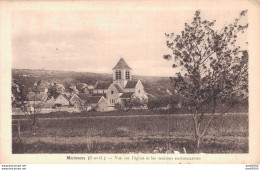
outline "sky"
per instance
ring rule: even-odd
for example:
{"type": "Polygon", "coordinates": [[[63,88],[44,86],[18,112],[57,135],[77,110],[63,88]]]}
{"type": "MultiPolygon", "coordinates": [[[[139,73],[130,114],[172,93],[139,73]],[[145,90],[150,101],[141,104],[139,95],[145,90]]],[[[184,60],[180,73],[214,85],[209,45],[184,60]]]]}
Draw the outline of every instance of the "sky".
{"type": "MultiPolygon", "coordinates": [[[[58,11],[14,11],[12,14],[12,68],[58,70],[85,72],[108,73],[112,73],[112,69],[120,58],[123,57],[136,75],[157,76],[171,76],[175,73],[171,67],[171,63],[163,59],[163,55],[171,52],[167,47],[165,33],[179,33],[184,27],[185,22],[190,23],[194,15],[195,11],[173,10],[168,9],[162,10],[158,10],[155,8],[151,10],[141,9],[136,10],[132,9],[125,10],[106,8],[108,9],[96,10],[58,11]]],[[[231,22],[238,16],[240,11],[201,11],[201,15],[202,19],[212,20],[217,19],[216,28],[220,29],[226,24],[231,22]]],[[[243,35],[241,41],[246,42],[246,36],[243,35]]]]}

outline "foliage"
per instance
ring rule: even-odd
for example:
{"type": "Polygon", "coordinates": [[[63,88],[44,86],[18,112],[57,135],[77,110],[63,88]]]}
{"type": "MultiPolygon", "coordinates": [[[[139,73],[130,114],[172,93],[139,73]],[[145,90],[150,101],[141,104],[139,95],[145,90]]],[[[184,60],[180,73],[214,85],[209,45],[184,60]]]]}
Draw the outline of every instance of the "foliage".
{"type": "Polygon", "coordinates": [[[118,110],[122,111],[123,109],[122,104],[118,103],[115,103],[115,107],[117,111],[118,110]]]}
{"type": "Polygon", "coordinates": [[[76,101],[74,103],[74,107],[76,108],[81,112],[86,110],[87,104],[86,106],[85,101],[80,100],[82,99],[76,98],[76,101]]]}
{"type": "Polygon", "coordinates": [[[147,100],[146,100],[142,98],[137,97],[133,97],[131,98],[122,100],[122,107],[127,110],[137,109],[141,109],[147,105],[147,100]]]}
{"type": "Polygon", "coordinates": [[[147,105],[148,109],[152,110],[156,109],[160,109],[167,108],[167,109],[176,108],[178,107],[178,103],[182,103],[182,99],[178,98],[175,98],[174,95],[170,95],[172,96],[163,97],[154,99],[149,99],[147,105]]]}
{"type": "Polygon", "coordinates": [[[90,90],[88,84],[84,83],[77,83],[76,88],[77,88],[79,93],[83,93],[88,94],[90,93],[90,90]]]}
{"type": "Polygon", "coordinates": [[[185,27],[180,35],[174,35],[174,33],[166,34],[168,48],[172,51],[172,55],[164,55],[165,59],[174,61],[173,68],[178,71],[176,77],[171,77],[171,80],[178,93],[185,98],[185,103],[189,110],[193,115],[195,135],[198,149],[199,147],[200,141],[205,134],[207,128],[211,122],[228,111],[235,105],[247,99],[248,87],[248,54],[247,50],[243,50],[236,43],[239,33],[244,33],[245,29],[248,28],[248,24],[240,25],[241,18],[245,17],[247,11],[242,11],[237,19],[232,23],[227,26],[225,26],[220,30],[216,30],[214,27],[216,20],[212,21],[202,20],[200,16],[200,11],[196,11],[193,20],[190,25],[185,22],[185,27]],[[203,124],[205,112],[207,110],[209,105],[211,108],[211,118],[203,124]],[[221,102],[230,107],[226,110],[222,110],[219,114],[215,112],[221,102]]]}
{"type": "Polygon", "coordinates": [[[76,94],[80,93],[79,92],[79,91],[75,85],[71,84],[68,89],[71,95],[76,94]]]}
{"type": "Polygon", "coordinates": [[[25,102],[27,99],[26,92],[24,90],[24,86],[16,81],[15,79],[13,82],[12,80],[12,85],[11,90],[12,92],[11,96],[12,104],[12,108],[20,108],[22,112],[26,112],[27,110],[26,104],[25,102]]]}
{"type": "Polygon", "coordinates": [[[52,82],[49,86],[48,91],[48,96],[52,97],[56,96],[60,94],[64,94],[65,93],[65,89],[64,85],[56,83],[55,81],[53,84],[52,82]]]}
{"type": "Polygon", "coordinates": [[[148,100],[148,101],[147,105],[148,109],[152,110],[157,109],[164,107],[167,107],[169,104],[169,100],[166,98],[162,98],[160,99],[154,99],[148,100]]]}

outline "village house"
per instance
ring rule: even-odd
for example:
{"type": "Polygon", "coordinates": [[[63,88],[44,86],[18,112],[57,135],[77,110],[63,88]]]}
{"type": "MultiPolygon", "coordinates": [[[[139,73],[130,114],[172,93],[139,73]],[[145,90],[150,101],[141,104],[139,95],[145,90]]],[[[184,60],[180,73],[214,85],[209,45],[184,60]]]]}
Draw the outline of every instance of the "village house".
{"type": "Polygon", "coordinates": [[[32,106],[36,105],[38,107],[48,108],[52,108],[52,107],[54,103],[55,100],[52,96],[51,98],[47,100],[47,96],[48,97],[46,93],[44,92],[34,93],[36,92],[30,92],[29,94],[28,92],[27,99],[29,99],[25,102],[29,105],[27,106],[32,106]]]}
{"type": "Polygon", "coordinates": [[[48,96],[46,92],[41,92],[37,93],[33,92],[29,92],[27,96],[27,102],[26,100],[27,108],[29,113],[32,114],[35,112],[33,111],[44,113],[49,113],[51,111],[55,101],[56,100],[52,97],[48,98],[48,96]]]}
{"type": "Polygon", "coordinates": [[[54,105],[59,107],[63,107],[68,106],[66,107],[70,106],[70,102],[68,97],[63,94],[55,94],[57,95],[53,95],[54,99],[55,99],[54,104],[54,105]]]}
{"type": "Polygon", "coordinates": [[[96,96],[96,95],[93,96],[89,94],[79,93],[81,94],[75,94],[71,97],[70,102],[73,105],[76,112],[87,111],[92,111],[90,110],[97,111],[108,111],[108,103],[105,97],[101,95],[96,96]]]}
{"type": "Polygon", "coordinates": [[[70,102],[74,107],[75,111],[74,109],[75,112],[80,112],[85,110],[89,110],[88,109],[85,104],[85,101],[86,103],[88,97],[90,97],[90,95],[88,94],[82,93],[78,93],[80,94],[73,94],[71,98],[70,97],[70,102]]]}
{"type": "Polygon", "coordinates": [[[102,96],[90,96],[92,97],[88,97],[85,103],[85,105],[87,109],[87,111],[91,111],[90,110],[103,112],[108,111],[108,101],[102,96]]]}

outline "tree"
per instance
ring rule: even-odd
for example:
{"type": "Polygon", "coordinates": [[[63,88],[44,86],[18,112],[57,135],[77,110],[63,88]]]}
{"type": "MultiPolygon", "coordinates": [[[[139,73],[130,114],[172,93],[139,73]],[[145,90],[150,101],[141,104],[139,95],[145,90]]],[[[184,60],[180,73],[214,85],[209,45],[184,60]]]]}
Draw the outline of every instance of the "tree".
{"type": "Polygon", "coordinates": [[[73,94],[78,94],[79,92],[79,91],[76,87],[75,85],[71,84],[68,89],[72,97],[73,94]]]}
{"type": "Polygon", "coordinates": [[[214,26],[216,20],[212,21],[202,20],[200,16],[200,11],[196,11],[193,20],[190,24],[185,23],[185,27],[180,35],[173,35],[175,33],[165,34],[167,39],[166,43],[168,48],[172,51],[172,54],[164,55],[164,59],[173,61],[175,63],[171,66],[177,71],[176,76],[170,78],[178,94],[184,98],[185,107],[189,110],[192,115],[194,124],[195,142],[195,147],[199,150],[201,141],[205,135],[207,129],[212,122],[229,111],[236,105],[248,99],[248,51],[243,49],[236,43],[238,36],[248,28],[248,24],[241,24],[241,18],[245,17],[247,11],[242,11],[239,16],[234,22],[224,27],[220,30],[215,29],[214,26]],[[204,116],[207,111],[210,116],[204,116]]]}
{"type": "MultiPolygon", "coordinates": [[[[16,110],[16,112],[21,113],[28,116],[29,120],[30,120],[31,128],[33,132],[34,133],[37,127],[36,114],[39,114],[47,101],[51,98],[55,91],[51,86],[48,90],[47,94],[39,102],[37,97],[40,93],[40,90],[41,80],[35,82],[32,90],[30,93],[26,93],[23,85],[14,80],[12,83],[12,97],[11,95],[12,101],[12,106],[13,110],[16,110]],[[31,103],[29,102],[28,97],[30,97],[33,99],[31,103]]],[[[18,131],[19,139],[20,137],[20,122],[18,119],[17,123],[18,131]]]]}
{"type": "Polygon", "coordinates": [[[65,90],[66,91],[64,86],[65,85],[61,84],[54,82],[55,83],[51,83],[48,89],[48,92],[51,92],[52,95],[65,94],[65,90]]]}
{"type": "MultiPolygon", "coordinates": [[[[27,99],[25,91],[23,85],[18,83],[19,82],[15,81],[16,80],[12,81],[12,87],[11,92],[12,90],[11,98],[13,111],[17,108],[20,108],[17,110],[16,111],[19,115],[21,112],[24,113],[28,112],[26,103],[25,102],[27,99]]],[[[18,136],[20,140],[21,135],[20,128],[21,130],[20,121],[19,119],[17,122],[18,136]]]]}
{"type": "Polygon", "coordinates": [[[170,101],[168,97],[163,97],[165,98],[153,99],[148,100],[148,101],[147,105],[148,109],[152,110],[159,109],[164,107],[166,108],[169,104],[170,106],[170,101]]]}
{"type": "Polygon", "coordinates": [[[126,99],[122,100],[122,107],[128,111],[129,110],[133,109],[134,106],[133,105],[132,99],[130,98],[128,99],[126,99]]]}
{"type": "Polygon", "coordinates": [[[54,97],[54,96],[58,96],[62,90],[62,89],[59,88],[57,84],[58,83],[51,83],[48,88],[48,94],[54,97]]]}
{"type": "Polygon", "coordinates": [[[82,93],[89,94],[90,93],[88,88],[88,84],[84,83],[79,83],[77,84],[78,92],[78,93],[82,93]]]}
{"type": "MultiPolygon", "coordinates": [[[[147,104],[147,100],[144,98],[134,97],[133,97],[126,99],[122,100],[122,108],[126,109],[127,110],[137,109],[141,109],[145,107],[147,104]]],[[[118,107],[117,105],[116,107],[118,107]]]]}
{"type": "Polygon", "coordinates": [[[21,110],[21,111],[25,112],[27,108],[25,104],[25,102],[27,98],[26,99],[26,94],[24,90],[24,86],[16,81],[14,81],[16,80],[12,81],[12,90],[11,88],[12,92],[11,96],[12,104],[12,108],[20,108],[21,110]]]}
{"type": "Polygon", "coordinates": [[[76,98],[74,103],[73,104],[75,109],[76,109],[81,112],[85,111],[87,106],[86,101],[79,99],[81,98],[76,98]]]}

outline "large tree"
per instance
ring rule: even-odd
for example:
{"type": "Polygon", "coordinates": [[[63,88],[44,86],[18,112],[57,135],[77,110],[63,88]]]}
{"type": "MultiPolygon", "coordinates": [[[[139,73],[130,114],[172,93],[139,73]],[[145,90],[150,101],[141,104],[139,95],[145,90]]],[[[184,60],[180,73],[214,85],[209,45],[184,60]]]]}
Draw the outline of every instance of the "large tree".
{"type": "Polygon", "coordinates": [[[194,124],[195,142],[197,150],[199,149],[201,141],[211,123],[219,117],[226,113],[236,105],[240,103],[248,100],[248,51],[242,48],[236,42],[240,34],[244,32],[248,27],[248,23],[241,23],[243,18],[245,18],[247,11],[242,11],[239,16],[231,23],[220,29],[215,29],[215,21],[202,20],[200,16],[200,11],[196,11],[193,20],[190,24],[185,23],[184,29],[178,36],[173,33],[165,34],[167,39],[166,43],[172,53],[170,54],[164,55],[164,59],[174,62],[172,66],[177,71],[176,76],[170,78],[178,94],[183,96],[185,101],[185,105],[189,110],[192,116],[194,124]]]}

